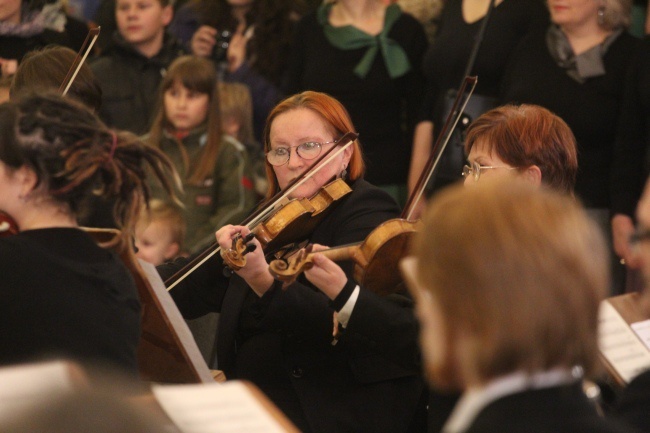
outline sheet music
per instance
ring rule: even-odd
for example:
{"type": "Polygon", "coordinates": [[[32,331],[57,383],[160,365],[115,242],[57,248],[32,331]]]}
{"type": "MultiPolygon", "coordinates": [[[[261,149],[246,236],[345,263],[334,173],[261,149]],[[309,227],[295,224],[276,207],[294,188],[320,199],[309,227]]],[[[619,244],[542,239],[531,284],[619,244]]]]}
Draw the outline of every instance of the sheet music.
{"type": "Polygon", "coordinates": [[[243,382],[230,381],[223,384],[159,385],[152,386],[153,393],[161,406],[170,418],[183,433],[282,433],[286,430],[275,420],[243,382]]]}
{"type": "Polygon", "coordinates": [[[70,376],[70,364],[62,361],[44,363],[19,365],[0,369],[0,420],[5,420],[19,414],[24,410],[34,407],[43,401],[72,390],[74,386],[70,376]]]}
{"type": "Polygon", "coordinates": [[[635,334],[627,323],[613,306],[606,300],[600,304],[599,319],[599,344],[601,353],[614,368],[626,383],[643,371],[650,368],[650,351],[635,334]]]}
{"type": "Polygon", "coordinates": [[[650,320],[644,320],[646,321],[635,322],[630,325],[633,330],[636,334],[639,339],[643,342],[646,347],[650,350],[650,320]]]}

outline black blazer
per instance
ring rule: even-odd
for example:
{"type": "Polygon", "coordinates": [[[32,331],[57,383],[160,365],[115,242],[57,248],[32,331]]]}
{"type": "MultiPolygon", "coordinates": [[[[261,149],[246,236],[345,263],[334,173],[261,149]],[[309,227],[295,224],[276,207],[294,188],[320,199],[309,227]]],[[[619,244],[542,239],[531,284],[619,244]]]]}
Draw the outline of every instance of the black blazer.
{"type": "MultiPolygon", "coordinates": [[[[170,292],[183,314],[190,319],[211,310],[220,312],[216,345],[218,365],[228,377],[251,380],[273,399],[273,391],[267,384],[275,380],[262,364],[253,372],[257,358],[266,359],[269,351],[274,352],[272,358],[279,360],[274,372],[293,395],[294,402],[274,401],[291,419],[293,413],[302,413],[295,421],[303,430],[323,433],[342,432],[377,432],[396,433],[408,431],[418,409],[422,409],[421,400],[423,390],[417,341],[417,324],[412,309],[412,301],[404,294],[381,297],[362,288],[347,328],[336,345],[331,345],[333,304],[302,277],[283,291],[278,283],[261,298],[257,298],[243,280],[235,275],[228,279],[221,274],[222,265],[215,259],[177,286],[170,292]],[[249,323],[251,319],[258,321],[260,333],[272,340],[274,344],[258,344],[256,339],[243,337],[242,321],[249,323]],[[243,374],[241,364],[248,365],[243,374]]],[[[352,185],[353,192],[341,201],[312,234],[310,241],[331,247],[361,241],[380,223],[398,215],[399,208],[386,193],[360,179],[352,185]]],[[[168,276],[179,264],[159,267],[159,272],[168,276]]],[[[353,262],[341,264],[351,279],[353,262]]]]}

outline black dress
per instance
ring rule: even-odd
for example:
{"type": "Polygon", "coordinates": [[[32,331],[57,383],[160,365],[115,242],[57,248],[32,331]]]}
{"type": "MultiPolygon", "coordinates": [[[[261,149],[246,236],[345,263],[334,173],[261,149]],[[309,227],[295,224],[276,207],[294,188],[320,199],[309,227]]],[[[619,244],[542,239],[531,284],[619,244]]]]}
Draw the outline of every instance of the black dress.
{"type": "Polygon", "coordinates": [[[101,248],[82,230],[70,228],[51,228],[25,231],[13,236],[0,239],[0,350],[0,364],[13,364],[55,357],[70,358],[84,364],[102,364],[135,375],[137,371],[136,350],[140,335],[140,305],[136,287],[131,275],[118,257],[112,252],[101,248]]]}
{"type": "Polygon", "coordinates": [[[583,84],[571,78],[553,59],[546,44],[546,29],[538,29],[527,36],[512,57],[503,80],[502,101],[507,102],[538,104],[550,110],[562,118],[572,130],[576,138],[578,147],[578,171],[575,188],[576,193],[587,207],[608,209],[612,206],[611,187],[612,168],[616,163],[614,149],[625,80],[631,61],[640,41],[626,33],[620,34],[610,45],[603,58],[606,74],[586,79],[583,84]]]}

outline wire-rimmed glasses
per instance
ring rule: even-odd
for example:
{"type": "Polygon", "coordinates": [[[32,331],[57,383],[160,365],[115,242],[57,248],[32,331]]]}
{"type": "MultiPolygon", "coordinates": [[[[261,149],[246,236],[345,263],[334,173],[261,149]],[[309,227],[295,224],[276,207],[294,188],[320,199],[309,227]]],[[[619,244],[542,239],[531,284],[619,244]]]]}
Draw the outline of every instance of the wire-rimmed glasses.
{"type": "Polygon", "coordinates": [[[274,166],[280,166],[288,162],[290,158],[291,149],[295,148],[298,156],[306,160],[311,160],[319,156],[322,150],[323,145],[330,144],[336,144],[338,140],[327,142],[322,143],[314,141],[306,142],[296,146],[280,147],[273,149],[266,153],[266,158],[269,163],[274,166]]]}
{"type": "Polygon", "coordinates": [[[473,176],[474,181],[476,182],[479,180],[482,170],[504,168],[510,170],[516,169],[516,167],[502,166],[481,166],[478,162],[474,161],[469,165],[464,165],[462,173],[462,176],[466,178],[468,176],[473,176]]]}

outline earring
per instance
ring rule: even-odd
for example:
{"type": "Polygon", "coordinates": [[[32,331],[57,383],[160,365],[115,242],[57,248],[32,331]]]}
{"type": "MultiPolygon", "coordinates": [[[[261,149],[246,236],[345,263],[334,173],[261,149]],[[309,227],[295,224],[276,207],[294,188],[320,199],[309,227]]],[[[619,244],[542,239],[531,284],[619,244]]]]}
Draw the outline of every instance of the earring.
{"type": "Polygon", "coordinates": [[[598,9],[597,14],[597,21],[598,25],[603,26],[605,23],[605,8],[604,6],[600,6],[598,9]]]}
{"type": "Polygon", "coordinates": [[[346,171],[347,165],[344,165],[342,170],[339,175],[339,178],[345,179],[347,176],[347,169],[346,171]]]}

